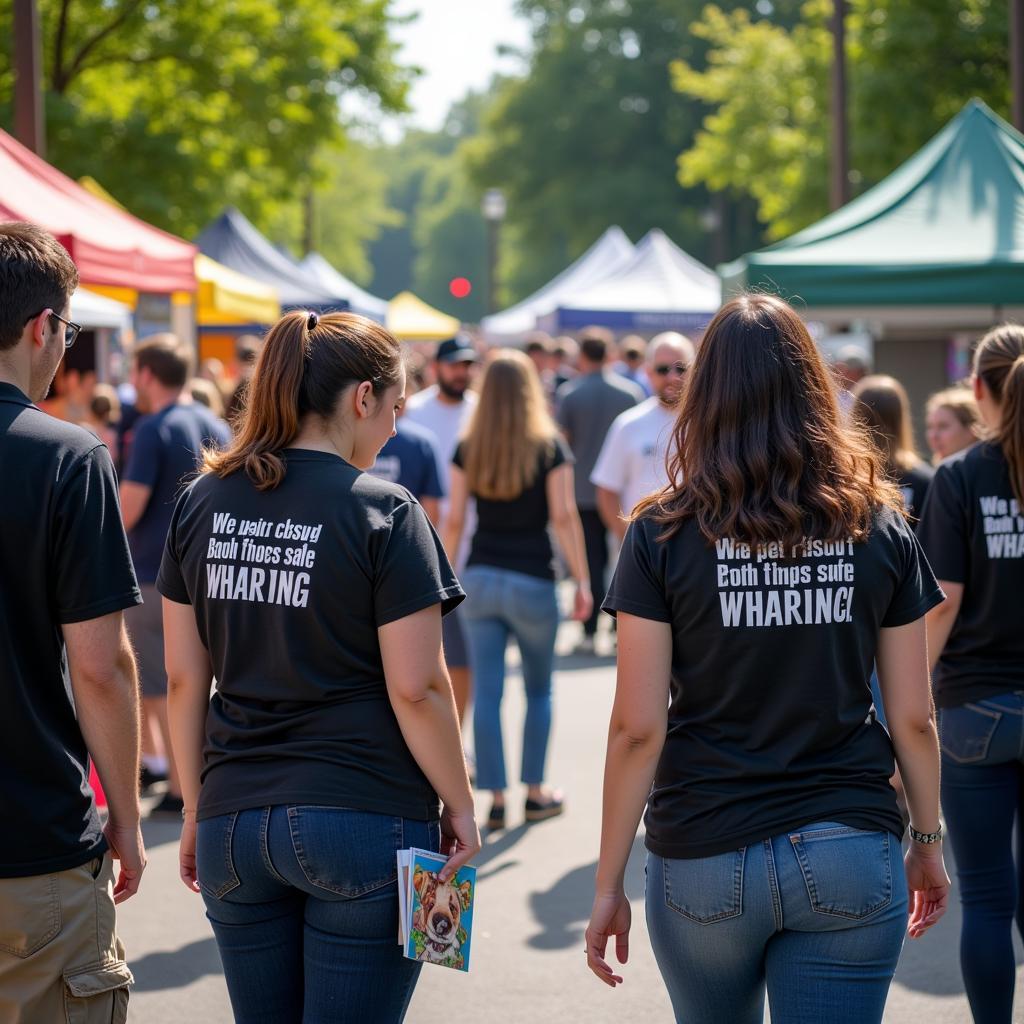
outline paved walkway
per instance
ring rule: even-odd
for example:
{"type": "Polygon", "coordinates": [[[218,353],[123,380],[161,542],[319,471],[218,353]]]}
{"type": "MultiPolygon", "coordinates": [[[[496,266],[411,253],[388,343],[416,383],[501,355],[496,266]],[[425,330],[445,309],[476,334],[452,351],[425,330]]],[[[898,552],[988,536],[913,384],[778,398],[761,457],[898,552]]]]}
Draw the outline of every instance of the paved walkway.
{"type": "MultiPolygon", "coordinates": [[[[624,969],[625,984],[613,992],[602,985],[584,968],[583,933],[590,908],[599,834],[600,795],[606,728],[615,684],[612,659],[561,657],[556,684],[556,715],[550,778],[567,792],[568,812],[565,817],[526,828],[521,823],[521,792],[513,792],[508,831],[489,839],[477,860],[480,871],[472,973],[465,976],[425,967],[408,1018],[411,1024],[449,1024],[453,1019],[483,1024],[535,1024],[539,1021],[578,1021],[596,1024],[639,1020],[649,1024],[672,1021],[669,1005],[647,940],[643,917],[643,848],[637,840],[626,883],[635,910],[630,961],[624,969]]],[[[222,1024],[231,1018],[216,948],[199,897],[190,895],[177,879],[176,854],[177,824],[171,821],[152,821],[144,826],[151,857],[141,894],[122,908],[121,928],[137,980],[128,1019],[136,1024],[222,1024]]],[[[886,1012],[886,1024],[961,1024],[970,1020],[957,959],[959,912],[955,909],[924,939],[907,943],[886,1012]]],[[[514,674],[509,681],[505,715],[510,777],[515,777],[522,708],[520,679],[514,674]]],[[[1024,1021],[1024,976],[1019,969],[1016,1020],[1024,1021]]],[[[572,642],[571,627],[566,627],[559,646],[572,642]]]]}

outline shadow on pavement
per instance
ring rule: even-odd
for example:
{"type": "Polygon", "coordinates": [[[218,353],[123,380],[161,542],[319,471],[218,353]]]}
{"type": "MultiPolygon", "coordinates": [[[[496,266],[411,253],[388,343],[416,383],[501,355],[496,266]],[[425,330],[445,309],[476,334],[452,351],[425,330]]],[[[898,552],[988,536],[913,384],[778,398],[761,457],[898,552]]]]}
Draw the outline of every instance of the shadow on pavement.
{"type": "MultiPolygon", "coordinates": [[[[542,931],[528,939],[528,945],[536,949],[545,950],[566,949],[578,944],[582,948],[585,928],[594,899],[596,861],[572,870],[562,877],[547,891],[530,893],[529,900],[531,910],[542,931]]],[[[643,836],[638,836],[634,842],[626,872],[625,889],[631,900],[643,895],[645,882],[645,852],[643,836]]]]}
{"type": "Polygon", "coordinates": [[[555,671],[562,672],[585,671],[614,666],[616,662],[616,657],[614,653],[606,655],[586,654],[576,654],[572,652],[556,656],[555,671]]]}
{"type": "Polygon", "coordinates": [[[214,937],[197,940],[176,950],[150,953],[138,960],[133,960],[131,965],[136,981],[134,988],[138,991],[156,991],[176,988],[188,985],[205,976],[222,974],[222,966],[214,937]]]}
{"type": "Polygon", "coordinates": [[[165,816],[148,817],[143,819],[142,828],[145,845],[149,850],[169,843],[177,844],[181,834],[181,821],[179,817],[169,815],[165,816]]]}

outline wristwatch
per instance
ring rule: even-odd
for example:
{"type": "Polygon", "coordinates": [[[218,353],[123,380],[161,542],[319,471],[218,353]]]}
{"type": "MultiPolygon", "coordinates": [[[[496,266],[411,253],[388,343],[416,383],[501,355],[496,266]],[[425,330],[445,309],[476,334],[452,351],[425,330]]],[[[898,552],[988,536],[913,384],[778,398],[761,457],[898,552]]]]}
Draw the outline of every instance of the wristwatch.
{"type": "Polygon", "coordinates": [[[912,824],[908,826],[908,829],[911,839],[919,843],[927,845],[933,844],[939,842],[942,838],[943,833],[941,821],[937,831],[929,833],[923,833],[915,829],[912,824]]]}

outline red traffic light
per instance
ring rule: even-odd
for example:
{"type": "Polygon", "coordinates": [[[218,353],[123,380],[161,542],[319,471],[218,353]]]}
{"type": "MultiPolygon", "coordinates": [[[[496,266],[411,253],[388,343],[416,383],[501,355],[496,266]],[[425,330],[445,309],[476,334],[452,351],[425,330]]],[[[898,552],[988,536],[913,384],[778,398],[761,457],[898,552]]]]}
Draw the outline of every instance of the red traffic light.
{"type": "Polygon", "coordinates": [[[472,284],[466,277],[456,277],[449,282],[449,291],[453,297],[460,299],[468,297],[472,290],[472,284]]]}

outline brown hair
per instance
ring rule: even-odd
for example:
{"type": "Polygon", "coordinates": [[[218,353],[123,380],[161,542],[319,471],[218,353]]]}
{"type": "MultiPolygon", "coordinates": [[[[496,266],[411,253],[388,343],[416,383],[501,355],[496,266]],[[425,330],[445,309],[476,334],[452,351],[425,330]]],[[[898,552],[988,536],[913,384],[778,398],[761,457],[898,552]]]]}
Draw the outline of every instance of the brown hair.
{"type": "Polygon", "coordinates": [[[790,306],[772,295],[746,294],[723,305],[708,327],[684,388],[667,464],[669,482],[663,490],[639,502],[632,518],[647,515],[666,527],[663,538],[673,535],[691,517],[708,543],[727,537],[755,545],[771,541],[798,546],[807,536],[825,540],[865,539],[876,507],[885,506],[902,512],[900,493],[882,474],[881,457],[861,428],[842,424],[833,382],[804,324],[790,306]]]}
{"type": "Polygon", "coordinates": [[[236,422],[237,434],[227,450],[206,452],[203,470],[224,477],[243,468],[259,491],[273,489],[284,479],[285,467],[279,453],[297,437],[304,416],[331,417],[342,392],[352,385],[369,382],[376,397],[400,380],[402,363],[400,343],[378,323],[351,313],[331,313],[321,316],[295,310],[284,315],[268,332],[248,389],[246,406],[236,422]]]}
{"type": "Polygon", "coordinates": [[[470,493],[493,500],[513,500],[535,481],[538,470],[539,453],[545,448],[553,448],[557,430],[549,414],[538,374],[531,360],[519,350],[503,349],[497,351],[487,366],[480,388],[480,398],[463,440],[463,463],[470,493]]]}
{"type": "Polygon", "coordinates": [[[1012,488],[1019,505],[1024,506],[1024,327],[1007,323],[992,329],[980,341],[974,357],[974,372],[985,384],[1000,407],[1001,422],[992,439],[1000,446],[1009,466],[1012,488]]]}
{"type": "Polygon", "coordinates": [[[937,409],[944,408],[948,409],[963,427],[974,430],[978,429],[980,422],[980,416],[976,400],[971,389],[963,386],[956,386],[938,392],[929,397],[926,404],[926,414],[930,414],[937,409]]]}
{"type": "Polygon", "coordinates": [[[163,387],[180,390],[184,387],[190,375],[191,367],[191,350],[172,333],[164,332],[142,339],[133,349],[133,358],[138,370],[148,369],[163,387]]]}
{"type": "Polygon", "coordinates": [[[59,314],[63,312],[79,281],[78,272],[67,251],[52,235],[36,225],[25,222],[0,223],[0,351],[11,349],[17,344],[28,321],[48,308],[59,314]]]}
{"type": "Polygon", "coordinates": [[[889,375],[870,375],[859,381],[853,391],[854,400],[850,415],[870,433],[884,456],[887,470],[890,475],[912,469],[919,462],[914,443],[909,400],[905,389],[899,381],[889,375]]]}
{"type": "Polygon", "coordinates": [[[599,326],[592,326],[583,329],[579,335],[578,340],[580,355],[589,362],[595,364],[603,364],[614,342],[614,336],[611,331],[599,326]]]}

